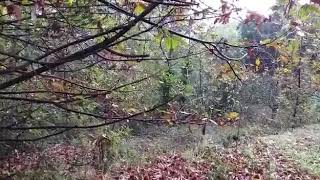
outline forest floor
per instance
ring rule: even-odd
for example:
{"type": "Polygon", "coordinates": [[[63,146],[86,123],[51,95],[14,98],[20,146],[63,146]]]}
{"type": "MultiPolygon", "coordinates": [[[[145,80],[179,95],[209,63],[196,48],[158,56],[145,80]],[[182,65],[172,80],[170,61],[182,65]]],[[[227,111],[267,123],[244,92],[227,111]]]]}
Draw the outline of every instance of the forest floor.
{"type": "Polygon", "coordinates": [[[232,166],[236,165],[228,179],[250,179],[248,176],[258,179],[294,179],[313,180],[320,179],[320,124],[315,125],[310,125],[294,129],[275,135],[270,135],[254,138],[246,144],[246,143],[239,145],[235,151],[229,151],[230,153],[226,156],[233,157],[229,161],[232,166]]]}
{"type": "MultiPolygon", "coordinates": [[[[170,132],[166,131],[145,135],[131,137],[119,147],[122,151],[127,153],[127,155],[115,160],[110,168],[105,173],[101,173],[90,167],[81,167],[74,166],[75,162],[80,158],[84,159],[84,149],[70,145],[59,144],[49,148],[45,151],[34,153],[15,154],[18,157],[11,157],[10,168],[14,175],[12,179],[90,179],[94,180],[103,179],[107,180],[112,179],[127,179],[131,180],[150,179],[187,179],[194,180],[211,179],[215,180],[224,179],[250,180],[269,179],[289,180],[294,179],[309,180],[320,180],[320,124],[313,124],[285,131],[272,135],[267,135],[258,128],[254,130],[232,128],[230,127],[210,129],[205,137],[197,136],[195,132],[186,134],[176,130],[170,132]],[[239,140],[234,138],[234,132],[241,136],[239,140]],[[41,157],[45,160],[41,163],[41,157]]],[[[0,175],[8,173],[7,169],[4,165],[9,163],[2,162],[0,166],[0,175]]]]}
{"type": "MultiPolygon", "coordinates": [[[[208,134],[206,140],[202,140],[201,144],[198,143],[194,148],[186,147],[188,148],[179,147],[179,140],[176,141],[176,145],[174,148],[169,146],[172,142],[165,145],[168,149],[175,149],[164,154],[172,154],[158,157],[156,161],[152,162],[150,166],[135,166],[123,171],[121,177],[143,179],[142,177],[149,177],[150,179],[161,176],[168,177],[169,175],[174,178],[187,179],[205,179],[204,177],[211,179],[236,179],[240,180],[263,179],[274,179],[289,180],[294,179],[309,180],[315,180],[320,179],[320,124],[313,124],[289,130],[273,135],[264,135],[253,137],[249,135],[238,141],[229,142],[227,146],[219,146],[216,138],[220,138],[220,145],[226,145],[226,141],[230,140],[230,134],[226,137],[218,131],[213,131],[208,134]]],[[[164,144],[163,136],[159,136],[160,139],[154,138],[148,142],[150,148],[150,142],[156,144],[164,144]]]]}

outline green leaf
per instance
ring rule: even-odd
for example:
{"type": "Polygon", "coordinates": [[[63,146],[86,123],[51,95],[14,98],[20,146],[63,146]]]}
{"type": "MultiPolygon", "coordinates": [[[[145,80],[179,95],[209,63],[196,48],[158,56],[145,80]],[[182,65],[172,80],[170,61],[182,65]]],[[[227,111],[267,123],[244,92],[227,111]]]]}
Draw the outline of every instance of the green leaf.
{"type": "Polygon", "coordinates": [[[168,36],[163,40],[165,41],[165,45],[166,49],[171,50],[176,50],[179,45],[180,41],[180,39],[178,37],[174,36],[168,36]]]}
{"type": "Polygon", "coordinates": [[[191,96],[193,92],[193,88],[192,85],[188,84],[189,85],[185,85],[184,94],[187,96],[191,96]]]}
{"type": "Polygon", "coordinates": [[[163,38],[163,35],[160,31],[155,37],[154,35],[154,39],[157,44],[160,44],[163,38]]]}
{"type": "Polygon", "coordinates": [[[260,43],[261,44],[267,44],[271,42],[271,39],[263,39],[265,40],[261,40],[260,43]]]}
{"type": "Polygon", "coordinates": [[[118,44],[114,46],[114,50],[118,51],[119,52],[125,52],[126,51],[126,47],[124,43],[122,42],[123,43],[118,43],[118,44]]]}
{"type": "Polygon", "coordinates": [[[104,36],[100,36],[95,38],[96,43],[100,43],[104,41],[105,40],[104,36]]]}
{"type": "Polygon", "coordinates": [[[67,4],[68,6],[72,6],[73,4],[73,0],[67,0],[67,4]]]}
{"type": "Polygon", "coordinates": [[[180,43],[178,38],[177,37],[173,37],[175,38],[172,38],[171,42],[171,46],[174,51],[178,46],[179,44],[180,43]]]}
{"type": "Polygon", "coordinates": [[[144,4],[143,4],[139,2],[137,3],[136,4],[134,10],[134,14],[136,15],[140,15],[145,9],[144,4]]]}
{"type": "Polygon", "coordinates": [[[311,17],[315,17],[312,15],[320,15],[320,10],[317,6],[309,4],[306,4],[302,6],[299,10],[298,15],[301,20],[307,20],[311,18],[311,17]]]}
{"type": "Polygon", "coordinates": [[[289,42],[288,47],[288,51],[293,54],[295,54],[299,49],[300,45],[298,40],[293,40],[289,42]]]}

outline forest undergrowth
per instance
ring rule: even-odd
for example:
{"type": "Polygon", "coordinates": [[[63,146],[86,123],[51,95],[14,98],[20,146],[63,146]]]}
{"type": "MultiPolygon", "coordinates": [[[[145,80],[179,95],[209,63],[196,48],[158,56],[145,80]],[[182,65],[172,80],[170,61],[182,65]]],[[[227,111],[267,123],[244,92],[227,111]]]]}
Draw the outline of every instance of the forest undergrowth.
{"type": "Polygon", "coordinates": [[[222,127],[209,129],[208,134],[203,136],[195,129],[191,132],[179,127],[179,129],[173,128],[169,131],[164,132],[160,130],[156,133],[147,135],[133,135],[119,143],[110,156],[106,156],[101,167],[91,162],[95,154],[90,147],[79,146],[71,144],[55,144],[43,151],[16,152],[6,159],[1,159],[1,175],[15,179],[128,179],[132,180],[147,179],[249,179],[302,179],[307,180],[320,179],[319,155],[320,151],[320,124],[313,124],[294,129],[272,134],[265,132],[258,135],[254,128],[250,128],[222,127]],[[234,135],[239,135],[238,140],[234,135]]]}

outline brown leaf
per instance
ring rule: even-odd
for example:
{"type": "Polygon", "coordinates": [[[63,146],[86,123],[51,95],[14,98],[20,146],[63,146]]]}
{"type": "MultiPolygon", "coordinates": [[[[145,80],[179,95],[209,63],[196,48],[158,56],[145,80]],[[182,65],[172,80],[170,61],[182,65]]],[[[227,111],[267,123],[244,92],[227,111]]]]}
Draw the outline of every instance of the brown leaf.
{"type": "Polygon", "coordinates": [[[21,18],[21,9],[19,5],[12,4],[7,6],[7,11],[10,16],[14,16],[17,20],[20,20],[21,18]]]}

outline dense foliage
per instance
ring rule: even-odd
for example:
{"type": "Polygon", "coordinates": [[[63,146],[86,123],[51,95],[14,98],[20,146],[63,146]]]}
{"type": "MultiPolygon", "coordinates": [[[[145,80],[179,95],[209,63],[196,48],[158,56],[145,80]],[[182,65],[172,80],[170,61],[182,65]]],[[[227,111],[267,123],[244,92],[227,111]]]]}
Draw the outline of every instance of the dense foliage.
{"type": "MultiPolygon", "coordinates": [[[[122,158],[134,156],[124,149],[121,141],[132,135],[139,135],[155,131],[159,128],[182,127],[188,126],[190,133],[193,125],[198,125],[203,135],[207,135],[208,127],[265,125],[280,128],[296,127],[306,123],[319,122],[320,108],[320,17],[320,2],[315,0],[303,5],[294,0],[279,0],[272,8],[272,13],[268,18],[258,12],[248,12],[246,17],[239,22],[232,21],[241,10],[234,1],[219,1],[216,9],[195,0],[28,0],[16,1],[0,1],[0,154],[4,161],[16,158],[13,152],[18,154],[27,149],[35,153],[29,156],[40,158],[37,153],[57,143],[61,149],[76,147],[61,144],[76,144],[82,147],[75,158],[82,156],[94,161],[93,165],[96,169],[106,171],[107,166],[122,158]]],[[[189,166],[184,168],[174,165],[178,177],[193,176],[195,172],[191,171],[189,166]]],[[[10,169],[10,163],[1,166],[4,170],[0,174],[11,175],[20,170],[10,169]]],[[[199,173],[195,177],[201,177],[209,171],[207,163],[199,173]]],[[[228,140],[238,140],[240,134],[238,130],[228,140]]],[[[130,172],[138,177],[140,169],[130,172]]],[[[50,151],[43,155],[49,160],[50,151]]],[[[174,157],[179,159],[177,163],[184,161],[180,156],[174,157]]],[[[167,169],[157,168],[167,173],[167,169]]],[[[173,161],[170,156],[168,163],[173,161]]],[[[50,156],[56,158],[57,154],[50,156]]]]}

